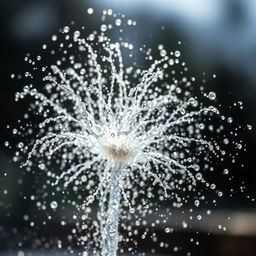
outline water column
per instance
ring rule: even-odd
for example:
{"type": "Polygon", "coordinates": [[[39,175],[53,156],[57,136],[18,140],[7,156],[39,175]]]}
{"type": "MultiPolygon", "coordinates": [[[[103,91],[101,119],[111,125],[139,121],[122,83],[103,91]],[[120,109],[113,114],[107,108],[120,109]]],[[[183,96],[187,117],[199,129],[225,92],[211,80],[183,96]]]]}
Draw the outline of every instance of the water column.
{"type": "Polygon", "coordinates": [[[121,164],[117,164],[110,169],[110,185],[106,187],[109,189],[109,193],[108,204],[106,208],[106,213],[102,213],[105,215],[105,220],[101,220],[102,224],[102,230],[101,228],[102,236],[102,245],[101,256],[116,256],[117,253],[119,236],[118,229],[119,221],[120,205],[121,191],[120,184],[122,173],[122,168],[121,164]]]}

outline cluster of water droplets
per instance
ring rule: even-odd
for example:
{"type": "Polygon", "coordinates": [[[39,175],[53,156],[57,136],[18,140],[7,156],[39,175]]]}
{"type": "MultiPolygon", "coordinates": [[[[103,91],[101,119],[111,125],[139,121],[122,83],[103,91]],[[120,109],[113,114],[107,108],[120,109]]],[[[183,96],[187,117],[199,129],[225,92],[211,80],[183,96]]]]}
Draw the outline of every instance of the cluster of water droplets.
{"type": "MultiPolygon", "coordinates": [[[[105,236],[113,237],[118,240],[109,243],[128,242],[139,233],[138,226],[146,226],[142,240],[151,232],[147,225],[147,216],[161,212],[160,201],[168,207],[161,219],[157,218],[151,225],[153,229],[159,225],[164,225],[171,216],[171,208],[182,208],[192,196],[196,208],[205,200],[205,196],[196,188],[203,186],[215,191],[221,197],[222,193],[214,183],[209,183],[204,177],[204,173],[213,170],[212,164],[217,158],[222,162],[226,154],[219,144],[230,144],[229,138],[222,138],[223,142],[217,143],[216,138],[224,129],[223,124],[225,120],[232,123],[232,119],[221,116],[216,106],[216,95],[213,91],[206,93],[195,77],[187,76],[188,69],[185,62],[181,60],[181,52],[177,50],[169,52],[161,43],[158,47],[158,59],[152,56],[152,50],[144,46],[137,50],[149,65],[143,68],[139,66],[134,45],[122,37],[113,42],[107,33],[115,29],[122,34],[124,29],[135,26],[136,22],[120,14],[116,14],[111,10],[103,11],[101,28],[88,34],[85,28],[74,30],[72,26],[65,26],[58,35],[52,35],[52,41],[56,44],[54,50],[49,50],[52,55],[60,56],[53,65],[40,65],[43,57],[37,56],[35,61],[28,55],[25,60],[32,65],[33,70],[26,72],[25,77],[32,80],[16,96],[17,101],[30,97],[31,103],[30,114],[25,114],[25,121],[29,120],[29,115],[36,116],[41,121],[37,127],[25,124],[19,132],[15,129],[13,133],[23,135],[25,130],[30,137],[34,137],[30,146],[20,141],[14,160],[19,161],[25,154],[27,158],[21,166],[29,172],[36,165],[40,171],[46,172],[48,179],[46,187],[54,186],[57,191],[73,191],[78,197],[77,201],[66,200],[78,209],[78,215],[73,216],[77,227],[71,232],[77,239],[84,251],[83,255],[95,250],[104,255],[115,255],[115,252],[104,251],[100,248],[109,246],[105,236]],[[109,229],[108,223],[116,212],[120,213],[121,221],[109,229]],[[32,82],[40,71],[43,75],[41,88],[32,82]],[[99,202],[98,221],[92,217],[96,207],[94,202],[99,202]],[[200,96],[194,96],[193,91],[200,87],[200,96]],[[123,238],[118,234],[118,228],[122,230],[123,238]],[[113,195],[112,204],[108,203],[113,195]],[[114,20],[107,23],[109,17],[114,20]]],[[[61,203],[53,199],[49,206],[55,211],[61,203]]],[[[172,233],[174,228],[166,227],[164,232],[172,233]]],[[[153,241],[158,243],[154,231],[151,235],[153,241]]],[[[182,227],[187,229],[188,223],[183,220],[182,227]]],[[[95,10],[88,8],[88,14],[93,14],[95,10]]],[[[159,242],[160,247],[165,247],[170,245],[159,242]]],[[[199,222],[203,216],[197,214],[196,218],[199,222]]],[[[228,175],[230,170],[224,169],[223,174],[228,175]]],[[[45,43],[42,50],[47,51],[48,47],[45,43]]],[[[129,245],[128,252],[134,247],[129,245]]],[[[237,147],[243,146],[238,143],[237,147]]]]}

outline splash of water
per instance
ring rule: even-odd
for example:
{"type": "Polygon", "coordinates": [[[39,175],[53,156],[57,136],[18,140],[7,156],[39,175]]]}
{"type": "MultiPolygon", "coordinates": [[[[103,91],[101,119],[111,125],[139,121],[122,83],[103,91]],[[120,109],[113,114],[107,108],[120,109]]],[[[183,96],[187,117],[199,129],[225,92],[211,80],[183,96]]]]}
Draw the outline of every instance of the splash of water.
{"type": "MultiPolygon", "coordinates": [[[[203,122],[220,113],[214,105],[205,106],[198,98],[192,96],[191,88],[194,78],[189,79],[184,76],[179,82],[175,77],[174,65],[179,63],[180,51],[169,54],[161,45],[159,59],[152,61],[149,67],[143,71],[135,66],[125,66],[122,53],[133,48],[131,44],[124,42],[112,42],[105,32],[109,26],[102,25],[100,34],[91,33],[86,39],[82,38],[79,31],[75,31],[72,38],[72,43],[68,43],[66,47],[62,44],[64,56],[48,69],[44,69],[45,75],[43,79],[45,86],[42,93],[30,85],[24,87],[24,90],[16,95],[17,100],[30,96],[36,100],[31,109],[36,110],[44,119],[39,125],[39,135],[28,155],[28,159],[24,165],[30,167],[36,159],[40,159],[40,165],[50,165],[54,162],[58,163],[62,172],[56,178],[55,185],[64,180],[64,187],[68,187],[72,183],[87,184],[89,195],[80,207],[82,211],[97,198],[99,202],[100,210],[99,214],[101,238],[101,256],[113,256],[117,254],[119,238],[119,217],[123,205],[128,205],[131,214],[135,211],[135,200],[138,196],[134,184],[139,183],[141,187],[145,186],[144,180],[153,179],[153,185],[159,185],[165,198],[177,196],[172,192],[180,181],[185,181],[195,187],[198,182],[208,185],[200,172],[200,154],[204,154],[208,160],[208,152],[218,155],[219,147],[212,139],[206,140],[203,134],[203,122]],[[77,49],[80,61],[76,60],[76,54],[67,55],[68,48],[77,49]],[[182,91],[180,84],[185,84],[188,89],[182,91]],[[177,174],[181,179],[176,179],[177,174]]],[[[70,41],[69,27],[65,27],[62,32],[70,41]]],[[[207,95],[208,100],[215,101],[216,95],[212,92],[207,95]]],[[[182,62],[184,74],[186,69],[182,62]]],[[[119,21],[115,24],[120,27],[119,21]]]]}

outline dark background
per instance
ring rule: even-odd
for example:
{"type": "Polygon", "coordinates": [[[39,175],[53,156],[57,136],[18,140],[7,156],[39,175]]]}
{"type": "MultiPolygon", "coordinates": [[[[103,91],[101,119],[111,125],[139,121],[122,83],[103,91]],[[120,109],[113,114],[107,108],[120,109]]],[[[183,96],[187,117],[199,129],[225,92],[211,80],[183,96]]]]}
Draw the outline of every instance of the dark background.
{"type": "MultiPolygon", "coordinates": [[[[168,241],[171,245],[180,244],[188,251],[193,251],[198,255],[256,255],[256,205],[254,201],[256,176],[255,167],[255,157],[256,135],[254,127],[256,120],[256,2],[249,0],[192,0],[188,1],[146,0],[107,0],[88,1],[74,0],[0,0],[0,66],[1,70],[0,117],[0,218],[0,250],[12,250],[16,253],[20,248],[31,249],[29,242],[20,244],[16,238],[19,231],[27,225],[23,220],[25,214],[34,214],[31,200],[21,201],[21,196],[34,194],[30,185],[33,179],[32,175],[23,177],[22,171],[11,161],[14,152],[3,145],[7,139],[11,144],[15,144],[19,141],[6,126],[17,127],[17,121],[25,112],[27,105],[15,104],[13,95],[25,85],[21,81],[10,78],[11,74],[24,74],[26,68],[23,61],[26,53],[37,54],[43,43],[50,41],[51,35],[56,33],[59,28],[69,24],[74,20],[78,27],[83,25],[90,30],[95,28],[99,15],[87,16],[86,11],[88,7],[93,7],[98,15],[103,8],[111,8],[115,11],[125,13],[127,17],[137,20],[138,40],[156,47],[160,42],[171,49],[177,46],[178,41],[182,42],[182,55],[187,62],[191,73],[202,79],[206,77],[208,81],[205,87],[215,91],[226,115],[234,116],[237,123],[245,127],[249,124],[253,126],[253,130],[241,129],[239,135],[246,145],[246,151],[240,151],[235,164],[227,164],[233,178],[231,184],[235,192],[230,196],[221,198],[214,214],[204,222],[199,225],[196,221],[191,228],[184,230],[178,230],[173,234],[168,236],[159,228],[158,233],[163,241],[168,241]],[[242,101],[244,105],[244,111],[229,110],[235,101],[242,101]],[[219,232],[217,226],[222,223],[226,223],[229,216],[228,232],[219,232]],[[199,246],[189,241],[191,237],[200,242],[199,246]],[[160,29],[162,25],[166,26],[164,32],[160,29]],[[244,193],[240,188],[245,184],[244,193]],[[212,74],[216,74],[216,78],[212,80],[212,74]],[[212,230],[211,235],[207,233],[212,230]]],[[[230,187],[226,185],[226,181],[220,174],[216,173],[215,183],[221,187],[225,194],[230,194],[230,187]]],[[[46,239],[58,233],[53,222],[43,234],[46,239]]],[[[172,254],[174,245],[166,249],[158,248],[159,253],[172,254]]],[[[140,241],[138,249],[147,250],[148,241],[140,241]]],[[[173,218],[171,225],[180,219],[178,213],[173,218]]],[[[207,209],[201,208],[197,210],[203,212],[207,209]]],[[[187,255],[183,250],[179,255],[187,255]]]]}

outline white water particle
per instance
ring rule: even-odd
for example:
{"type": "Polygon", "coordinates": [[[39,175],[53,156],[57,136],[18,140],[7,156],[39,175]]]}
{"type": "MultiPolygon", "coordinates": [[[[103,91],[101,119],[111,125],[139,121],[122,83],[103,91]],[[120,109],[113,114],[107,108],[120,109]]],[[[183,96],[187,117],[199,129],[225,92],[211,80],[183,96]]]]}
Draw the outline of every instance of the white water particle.
{"type": "Polygon", "coordinates": [[[181,56],[181,52],[177,50],[176,50],[174,54],[176,56],[174,57],[178,57],[177,58],[181,56]]]}
{"type": "Polygon", "coordinates": [[[211,92],[208,94],[208,98],[211,100],[215,100],[216,98],[216,93],[215,92],[211,92]]]}
{"type": "Polygon", "coordinates": [[[52,201],[50,204],[50,206],[52,209],[56,209],[58,207],[58,203],[56,201],[52,201]]]}
{"type": "Polygon", "coordinates": [[[57,35],[52,35],[52,41],[57,41],[57,35]]]}
{"type": "Polygon", "coordinates": [[[91,15],[94,13],[94,9],[92,8],[88,8],[87,11],[88,14],[91,15]]]}
{"type": "Polygon", "coordinates": [[[104,32],[107,30],[107,26],[104,24],[102,25],[101,26],[101,31],[104,32]]]}
{"type": "Polygon", "coordinates": [[[228,175],[229,174],[229,170],[228,169],[224,169],[223,173],[224,175],[228,175]]]}
{"type": "Polygon", "coordinates": [[[122,22],[121,19],[116,19],[115,23],[117,27],[118,26],[121,26],[122,22]]]}
{"type": "Polygon", "coordinates": [[[68,33],[69,31],[69,27],[67,26],[66,25],[63,29],[64,34],[65,33],[68,33]]]}

